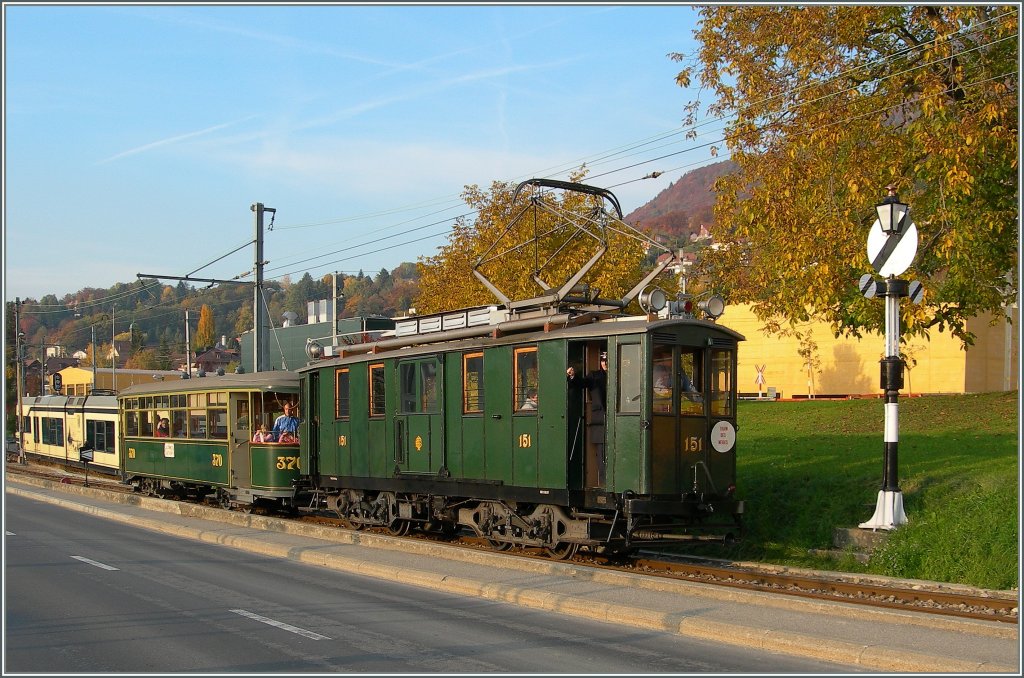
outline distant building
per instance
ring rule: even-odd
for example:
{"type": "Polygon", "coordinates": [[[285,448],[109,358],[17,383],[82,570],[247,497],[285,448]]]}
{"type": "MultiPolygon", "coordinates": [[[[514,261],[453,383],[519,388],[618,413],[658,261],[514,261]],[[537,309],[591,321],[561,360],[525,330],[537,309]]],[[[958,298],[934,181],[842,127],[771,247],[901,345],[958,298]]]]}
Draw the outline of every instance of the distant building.
{"type": "Polygon", "coordinates": [[[65,395],[87,395],[94,390],[110,390],[119,391],[135,384],[146,383],[168,380],[181,380],[182,372],[163,370],[121,369],[101,368],[95,368],[95,385],[93,381],[93,368],[68,367],[58,372],[61,376],[62,386],[61,393],[65,395]]]}
{"type": "Polygon", "coordinates": [[[238,350],[231,349],[227,349],[220,345],[218,345],[196,356],[194,360],[194,364],[197,371],[201,373],[211,374],[216,374],[220,370],[228,371],[228,366],[232,363],[240,364],[240,355],[238,350]]]}
{"type": "MultiPolygon", "coordinates": [[[[817,347],[815,353],[820,365],[809,373],[805,361],[799,354],[800,343],[796,338],[765,334],[764,323],[756,318],[748,304],[728,305],[717,323],[743,334],[747,339],[739,344],[738,390],[745,394],[772,393],[781,398],[881,395],[879,362],[885,351],[884,335],[866,332],[862,338],[835,337],[827,323],[811,322],[800,325],[797,330],[809,334],[817,347]]],[[[1010,391],[1019,389],[1019,310],[1010,308],[1012,324],[999,317],[993,326],[991,314],[970,319],[966,327],[978,337],[973,345],[964,350],[960,341],[947,332],[933,330],[929,337],[907,337],[900,354],[909,362],[902,394],[941,394],[1010,391]]]]}

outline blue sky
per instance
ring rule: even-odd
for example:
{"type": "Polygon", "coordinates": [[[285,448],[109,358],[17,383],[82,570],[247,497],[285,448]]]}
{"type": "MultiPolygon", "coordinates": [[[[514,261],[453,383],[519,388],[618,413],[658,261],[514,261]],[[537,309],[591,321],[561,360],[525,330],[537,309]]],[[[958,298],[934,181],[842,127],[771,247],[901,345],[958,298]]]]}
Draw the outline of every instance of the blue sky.
{"type": "Polygon", "coordinates": [[[277,209],[273,229],[264,235],[268,278],[362,271],[371,274],[435,253],[454,217],[467,211],[459,196],[465,185],[548,177],[562,179],[585,160],[592,169],[590,183],[613,190],[626,213],[646,203],[692,167],[714,161],[700,140],[688,141],[680,131],[684,105],[695,96],[673,82],[680,66],[666,54],[695,50],[696,10],[686,5],[222,6],[183,5],[31,6],[4,6],[4,217],[5,299],[41,297],[136,280],[137,272],[226,279],[252,269],[253,202],[277,209]],[[653,171],[665,172],[659,179],[637,180],[653,171]]]}

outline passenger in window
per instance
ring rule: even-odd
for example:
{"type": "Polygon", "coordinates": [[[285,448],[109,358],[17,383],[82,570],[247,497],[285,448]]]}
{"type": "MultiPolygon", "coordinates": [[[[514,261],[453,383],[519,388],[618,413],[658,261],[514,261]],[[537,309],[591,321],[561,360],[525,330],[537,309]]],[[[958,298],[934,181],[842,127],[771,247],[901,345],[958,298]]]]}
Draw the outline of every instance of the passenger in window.
{"type": "Polygon", "coordinates": [[[158,422],[154,433],[155,437],[169,437],[170,433],[169,421],[168,418],[161,418],[158,422]]]}
{"type": "Polygon", "coordinates": [[[538,396],[536,388],[529,388],[526,393],[526,398],[520,409],[522,411],[536,411],[538,406],[538,396]]]}
{"type": "Polygon", "coordinates": [[[275,436],[267,428],[266,424],[261,423],[257,431],[253,437],[253,442],[263,442],[261,443],[275,442],[275,436]]]}
{"type": "Polygon", "coordinates": [[[273,433],[277,442],[298,442],[298,428],[301,421],[294,415],[295,407],[292,403],[284,403],[284,414],[280,415],[275,422],[272,433],[273,433]]]}

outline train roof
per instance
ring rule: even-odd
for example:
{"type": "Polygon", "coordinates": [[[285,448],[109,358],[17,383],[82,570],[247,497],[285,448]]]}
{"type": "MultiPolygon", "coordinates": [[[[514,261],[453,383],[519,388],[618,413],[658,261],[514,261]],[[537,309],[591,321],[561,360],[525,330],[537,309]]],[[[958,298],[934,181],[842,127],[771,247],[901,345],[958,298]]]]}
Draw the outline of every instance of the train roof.
{"type": "Polygon", "coordinates": [[[468,348],[517,344],[559,339],[581,339],[668,331],[683,327],[698,329],[709,336],[718,335],[738,342],[746,339],[742,334],[716,323],[691,317],[676,317],[650,320],[647,316],[618,316],[602,319],[590,317],[557,315],[539,319],[532,323],[521,321],[482,325],[474,332],[472,328],[461,328],[453,331],[423,332],[402,337],[390,338],[355,346],[337,346],[341,355],[311,362],[297,371],[305,372],[331,365],[376,360],[397,355],[422,355],[444,350],[464,350],[468,348]]]}
{"type": "Polygon", "coordinates": [[[133,385],[123,390],[118,394],[118,398],[165,393],[175,393],[222,390],[229,391],[252,391],[297,393],[299,389],[299,377],[295,372],[280,370],[241,374],[231,374],[220,376],[210,376],[133,385]]]}

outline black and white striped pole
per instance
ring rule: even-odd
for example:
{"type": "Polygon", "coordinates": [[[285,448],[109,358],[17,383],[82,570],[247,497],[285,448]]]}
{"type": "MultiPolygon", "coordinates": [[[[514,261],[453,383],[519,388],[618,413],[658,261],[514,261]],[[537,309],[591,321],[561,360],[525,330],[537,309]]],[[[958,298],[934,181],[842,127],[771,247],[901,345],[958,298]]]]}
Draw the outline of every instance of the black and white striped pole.
{"type": "Polygon", "coordinates": [[[875,281],[869,273],[860,279],[860,290],[868,299],[877,295],[885,298],[885,356],[881,361],[881,388],[885,393],[883,486],[878,494],[874,515],[859,527],[873,529],[893,529],[907,522],[898,480],[898,394],[904,383],[904,363],[899,351],[900,337],[900,298],[908,297],[917,304],[922,298],[922,286],[918,281],[909,282],[895,278],[908,268],[916,255],[918,236],[916,226],[909,218],[909,206],[899,202],[894,186],[888,186],[888,197],[876,207],[878,216],[869,233],[867,250],[872,266],[884,279],[875,281]]]}

